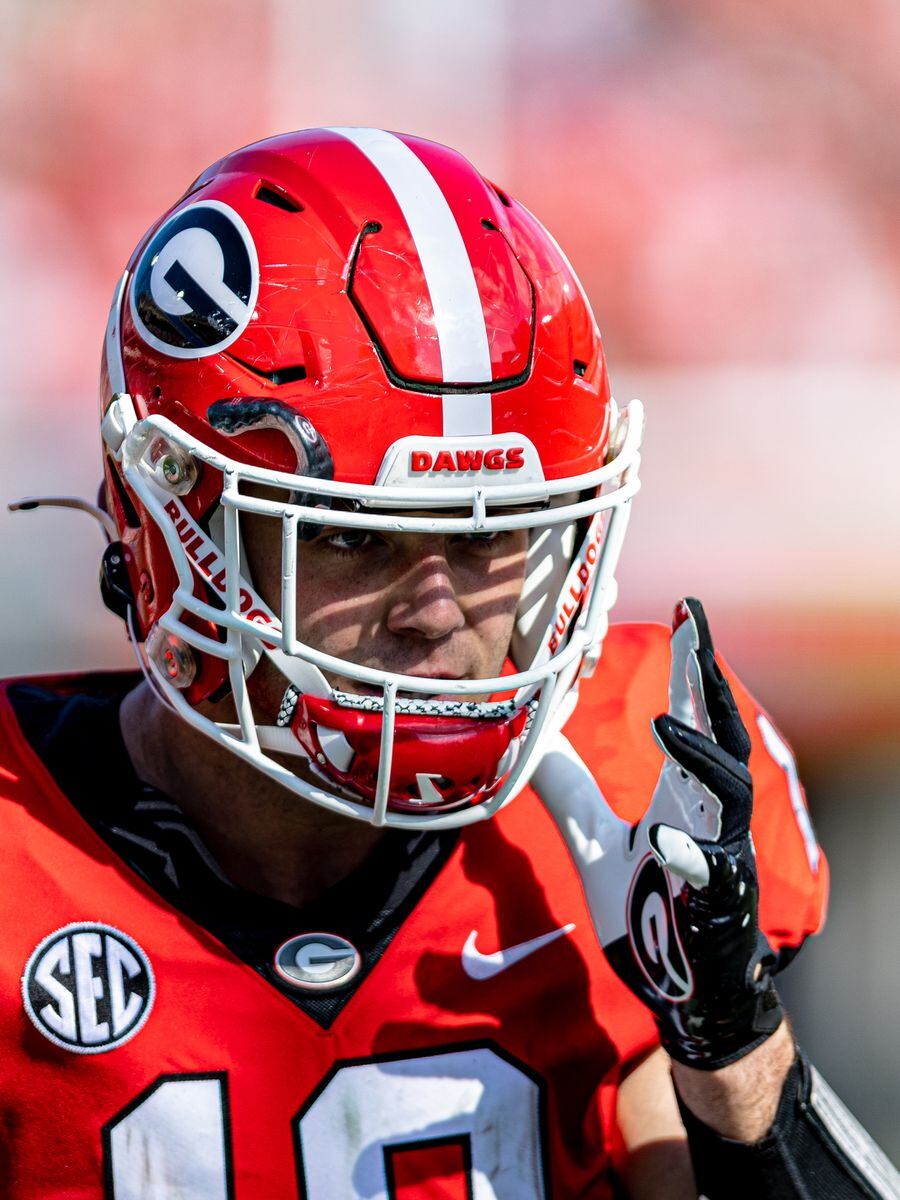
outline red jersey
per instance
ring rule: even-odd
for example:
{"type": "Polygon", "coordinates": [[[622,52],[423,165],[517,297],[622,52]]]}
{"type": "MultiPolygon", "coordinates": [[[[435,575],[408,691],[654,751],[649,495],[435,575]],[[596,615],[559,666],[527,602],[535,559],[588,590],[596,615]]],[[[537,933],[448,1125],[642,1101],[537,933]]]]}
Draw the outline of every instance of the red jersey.
{"type": "MultiPolygon", "coordinates": [[[[156,893],[103,841],[67,799],[26,741],[5,693],[0,710],[0,825],[4,848],[4,884],[0,906],[0,1120],[4,1132],[0,1179],[6,1200],[366,1200],[607,1198],[616,1145],[615,1102],[620,1078],[658,1043],[652,1018],[608,967],[594,935],[577,875],[553,822],[529,789],[492,820],[469,826],[377,962],[327,1029],[317,1023],[212,935],[156,893]]],[[[667,707],[668,631],[664,626],[626,625],[611,629],[596,678],[586,684],[567,733],[621,816],[637,820],[649,801],[662,762],[649,721],[667,707]]],[[[753,742],[754,830],[761,886],[760,923],[775,947],[798,945],[823,919],[828,873],[811,833],[791,754],[755,702],[735,683],[735,695],[753,742]]]]}

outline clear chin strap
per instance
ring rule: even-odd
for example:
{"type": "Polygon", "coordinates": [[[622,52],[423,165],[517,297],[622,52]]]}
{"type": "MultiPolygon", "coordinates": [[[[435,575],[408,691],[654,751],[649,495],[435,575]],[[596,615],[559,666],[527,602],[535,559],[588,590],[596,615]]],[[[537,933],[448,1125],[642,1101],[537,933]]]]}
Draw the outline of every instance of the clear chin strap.
{"type": "Polygon", "coordinates": [[[7,508],[10,512],[35,510],[39,508],[67,508],[84,512],[99,523],[104,533],[107,545],[118,539],[118,533],[114,520],[108,513],[97,505],[80,498],[63,496],[48,496],[34,497],[28,496],[8,503],[7,508]]]}

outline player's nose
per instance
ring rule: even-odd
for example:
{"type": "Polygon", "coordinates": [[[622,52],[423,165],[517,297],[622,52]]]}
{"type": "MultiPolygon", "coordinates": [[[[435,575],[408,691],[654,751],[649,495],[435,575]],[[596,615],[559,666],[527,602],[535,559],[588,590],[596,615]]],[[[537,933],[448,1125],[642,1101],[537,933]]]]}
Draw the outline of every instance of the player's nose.
{"type": "Polygon", "coordinates": [[[388,610],[387,625],[391,633],[422,638],[429,641],[443,638],[465,626],[466,620],[459,601],[453,576],[443,548],[423,547],[397,584],[388,610]]]}

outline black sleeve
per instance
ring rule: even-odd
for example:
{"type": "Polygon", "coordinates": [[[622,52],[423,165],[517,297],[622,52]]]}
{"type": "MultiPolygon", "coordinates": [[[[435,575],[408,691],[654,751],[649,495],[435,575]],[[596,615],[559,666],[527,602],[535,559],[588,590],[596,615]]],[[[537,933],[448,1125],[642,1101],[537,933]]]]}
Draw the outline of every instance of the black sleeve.
{"type": "Polygon", "coordinates": [[[698,1187],[705,1200],[900,1200],[900,1175],[800,1050],[787,1077],[772,1128],[762,1140],[748,1145],[721,1136],[695,1117],[679,1097],[679,1105],[687,1133],[698,1187]]]}

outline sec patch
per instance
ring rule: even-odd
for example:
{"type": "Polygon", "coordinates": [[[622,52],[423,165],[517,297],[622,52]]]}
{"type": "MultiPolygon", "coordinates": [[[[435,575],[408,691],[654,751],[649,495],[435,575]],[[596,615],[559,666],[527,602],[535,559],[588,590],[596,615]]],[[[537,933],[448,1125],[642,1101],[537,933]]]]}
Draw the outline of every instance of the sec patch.
{"type": "Polygon", "coordinates": [[[58,1046],[78,1054],[96,1054],[109,1051],[133,1038],[149,1017],[155,995],[153,970],[145,953],[131,937],[112,926],[97,922],[74,922],[46,936],[30,955],[22,977],[22,993],[25,1012],[40,1033],[58,1046]]]}

